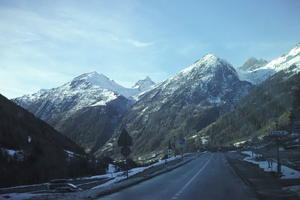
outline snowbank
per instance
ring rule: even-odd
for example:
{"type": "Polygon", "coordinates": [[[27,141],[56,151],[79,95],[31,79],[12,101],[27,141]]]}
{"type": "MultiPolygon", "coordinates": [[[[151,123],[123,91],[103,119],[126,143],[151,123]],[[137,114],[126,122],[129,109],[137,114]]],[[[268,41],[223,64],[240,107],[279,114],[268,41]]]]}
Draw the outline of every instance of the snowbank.
{"type": "MultiPolygon", "coordinates": [[[[249,151],[244,151],[241,153],[248,155],[248,157],[245,157],[244,160],[248,162],[250,162],[256,164],[265,171],[268,172],[276,172],[277,170],[277,163],[273,161],[272,160],[272,164],[270,167],[267,161],[257,161],[252,159],[255,158],[258,156],[260,157],[262,155],[258,154],[253,153],[255,152],[249,151]]],[[[285,179],[300,178],[300,172],[296,170],[290,168],[286,166],[282,165],[281,167],[282,175],[281,179],[285,179]]]]}
{"type": "MultiPolygon", "coordinates": [[[[91,189],[96,189],[98,188],[107,186],[114,183],[118,182],[127,178],[124,172],[116,172],[118,173],[113,173],[97,176],[93,176],[93,178],[97,177],[108,177],[115,178],[105,183],[98,186],[96,186],[93,188],[91,189]]],[[[176,157],[171,157],[165,160],[161,160],[153,164],[146,167],[144,167],[134,168],[128,171],[128,176],[130,177],[138,173],[142,172],[147,169],[152,167],[162,165],[166,163],[167,162],[181,158],[181,156],[174,156],[176,157]]],[[[87,179],[89,178],[88,176],[87,179]]]]}

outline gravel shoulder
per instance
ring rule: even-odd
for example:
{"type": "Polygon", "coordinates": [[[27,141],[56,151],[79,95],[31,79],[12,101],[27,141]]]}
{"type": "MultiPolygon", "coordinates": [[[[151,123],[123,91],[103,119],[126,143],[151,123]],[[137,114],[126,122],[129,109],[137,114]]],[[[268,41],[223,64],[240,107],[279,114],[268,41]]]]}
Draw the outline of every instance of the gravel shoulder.
{"type": "MultiPolygon", "coordinates": [[[[242,160],[245,156],[239,153],[232,153],[228,152],[226,155],[228,162],[235,172],[237,176],[239,176],[243,181],[246,184],[256,193],[258,199],[265,200],[295,200],[300,198],[296,193],[281,189],[285,186],[281,180],[272,173],[265,172],[260,168],[256,165],[242,160]]],[[[288,184],[289,180],[285,180],[286,184],[288,184]]]]}

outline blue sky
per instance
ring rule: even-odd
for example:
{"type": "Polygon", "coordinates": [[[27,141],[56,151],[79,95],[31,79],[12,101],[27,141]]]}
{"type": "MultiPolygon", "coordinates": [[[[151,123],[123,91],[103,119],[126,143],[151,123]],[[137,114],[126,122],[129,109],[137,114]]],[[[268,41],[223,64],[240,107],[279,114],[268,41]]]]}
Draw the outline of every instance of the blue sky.
{"type": "Polygon", "coordinates": [[[227,60],[236,67],[240,66],[245,60],[252,56],[270,60],[283,54],[300,42],[300,1],[296,0],[93,0],[86,1],[66,0],[0,0],[0,93],[10,98],[34,92],[42,88],[49,88],[56,87],[83,73],[94,71],[104,74],[128,88],[138,80],[150,76],[154,81],[159,82],[173,75],[209,52],[227,60]]]}

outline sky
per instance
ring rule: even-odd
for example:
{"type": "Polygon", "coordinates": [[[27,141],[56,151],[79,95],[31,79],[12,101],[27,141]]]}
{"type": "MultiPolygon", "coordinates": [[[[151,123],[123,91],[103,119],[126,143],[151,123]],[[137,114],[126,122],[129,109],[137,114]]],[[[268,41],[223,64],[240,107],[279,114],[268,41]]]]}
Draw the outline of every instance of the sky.
{"type": "Polygon", "coordinates": [[[165,80],[191,64],[206,54],[211,53],[228,61],[235,67],[241,66],[248,58],[253,56],[270,60],[286,53],[300,41],[300,0],[294,0],[88,0],[0,0],[0,93],[8,98],[12,98],[35,92],[41,89],[57,87],[71,80],[80,74],[95,71],[105,75],[126,87],[131,87],[135,82],[148,76],[156,82],[165,80]]]}

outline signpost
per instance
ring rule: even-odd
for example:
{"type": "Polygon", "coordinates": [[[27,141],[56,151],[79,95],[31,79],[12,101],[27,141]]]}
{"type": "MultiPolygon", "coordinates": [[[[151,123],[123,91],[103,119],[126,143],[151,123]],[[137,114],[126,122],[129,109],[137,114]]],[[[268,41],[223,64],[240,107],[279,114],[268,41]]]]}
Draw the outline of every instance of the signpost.
{"type": "Polygon", "coordinates": [[[179,146],[181,150],[182,160],[183,158],[183,150],[186,144],[186,142],[184,138],[179,138],[178,142],[179,144],[179,146]]]}
{"type": "Polygon", "coordinates": [[[174,146],[172,145],[171,141],[169,141],[168,148],[166,150],[166,154],[165,165],[165,167],[167,163],[167,159],[171,157],[173,153],[172,147],[174,146]]]}
{"type": "Polygon", "coordinates": [[[274,130],[269,133],[269,136],[275,139],[277,146],[277,174],[280,175],[281,173],[281,169],[280,152],[280,146],[282,137],[288,134],[288,132],[284,130],[274,130]]]}

